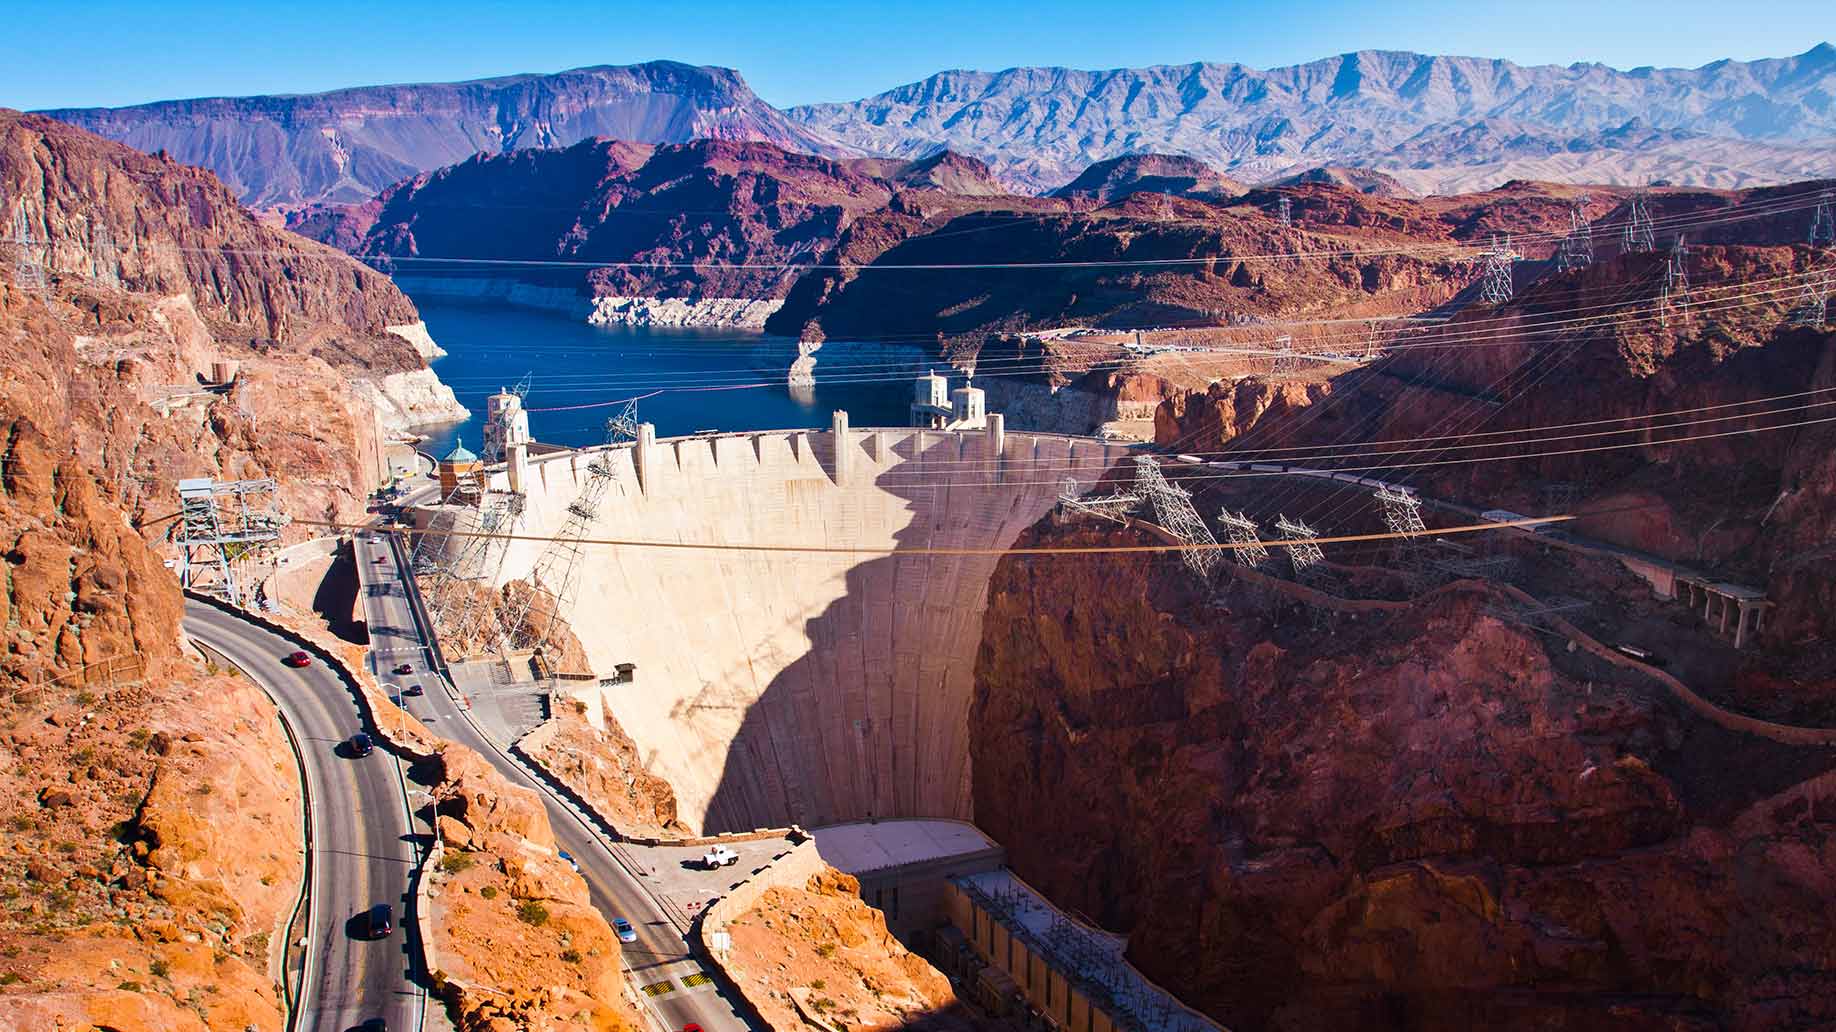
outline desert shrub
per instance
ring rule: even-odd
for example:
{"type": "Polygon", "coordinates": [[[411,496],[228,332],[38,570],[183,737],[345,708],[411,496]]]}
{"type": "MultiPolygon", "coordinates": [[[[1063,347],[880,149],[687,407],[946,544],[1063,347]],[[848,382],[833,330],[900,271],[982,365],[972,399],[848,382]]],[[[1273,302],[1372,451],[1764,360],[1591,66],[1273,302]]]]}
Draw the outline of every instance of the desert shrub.
{"type": "Polygon", "coordinates": [[[169,966],[166,961],[159,959],[154,959],[149,966],[149,971],[153,976],[163,978],[168,977],[169,971],[169,966]]]}
{"type": "Polygon", "coordinates": [[[560,956],[563,961],[576,964],[580,963],[583,958],[581,953],[577,950],[570,948],[563,951],[560,956]]]}
{"type": "Polygon", "coordinates": [[[475,858],[470,852],[455,850],[449,850],[443,854],[439,865],[441,870],[449,874],[455,874],[471,868],[476,862],[475,858]]]}
{"type": "Polygon", "coordinates": [[[494,899],[498,894],[497,887],[488,885],[480,888],[480,895],[487,900],[494,899]]]}
{"type": "Polygon", "coordinates": [[[518,917],[524,922],[533,926],[542,926],[549,920],[549,912],[543,904],[536,900],[525,900],[518,906],[518,917]]]}

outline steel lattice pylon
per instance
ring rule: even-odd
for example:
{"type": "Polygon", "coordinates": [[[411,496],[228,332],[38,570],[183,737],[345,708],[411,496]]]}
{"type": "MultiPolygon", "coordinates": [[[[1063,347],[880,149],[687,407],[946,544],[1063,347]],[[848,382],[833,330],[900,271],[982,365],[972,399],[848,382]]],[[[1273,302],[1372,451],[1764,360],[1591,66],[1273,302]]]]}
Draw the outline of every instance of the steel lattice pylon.
{"type": "Polygon", "coordinates": [[[1512,247],[1509,236],[1504,237],[1502,245],[1495,234],[1491,246],[1482,256],[1483,264],[1481,294],[1481,301],[1492,304],[1502,304],[1511,300],[1513,293],[1513,266],[1520,256],[1512,247]]]}
{"type": "Polygon", "coordinates": [[[1279,198],[1278,205],[1278,217],[1282,226],[1286,227],[1292,225],[1292,202],[1288,196],[1284,195],[1279,198]]]}
{"type": "Polygon", "coordinates": [[[195,590],[207,590],[207,575],[213,571],[218,579],[214,591],[233,605],[244,606],[245,600],[235,573],[236,563],[261,548],[277,541],[289,518],[275,510],[270,502],[257,507],[251,505],[252,496],[272,496],[278,485],[272,479],[219,482],[209,478],[189,478],[177,483],[180,509],[172,538],[179,549],[178,570],[182,586],[195,590]],[[227,510],[219,502],[227,499],[231,504],[227,510]]]}
{"type": "Polygon", "coordinates": [[[1660,297],[1660,325],[1665,328],[1669,327],[1673,312],[1680,316],[1684,322],[1688,322],[1688,311],[1683,298],[1688,289],[1687,264],[1687,247],[1684,236],[1679,234],[1675,239],[1666,260],[1665,277],[1660,297]]]}
{"type": "MultiPolygon", "coordinates": [[[[439,636],[461,650],[482,629],[495,610],[487,601],[508,544],[504,538],[521,518],[525,497],[514,492],[489,490],[488,484],[462,478],[442,502],[427,530],[421,534],[411,563],[417,577],[424,579],[422,593],[439,636]],[[478,516],[475,531],[464,531],[460,525],[461,514],[469,509],[475,498],[478,516]]],[[[501,435],[487,434],[481,459],[485,469],[503,460],[501,435]]],[[[531,379],[527,375],[511,391],[520,401],[527,396],[531,379]]]]}
{"type": "Polygon", "coordinates": [[[1566,271],[1586,267],[1592,264],[1593,258],[1591,227],[1585,216],[1585,207],[1590,198],[1583,193],[1572,201],[1570,215],[1570,230],[1563,240],[1556,258],[1558,271],[1566,271]]]}
{"type": "Polygon", "coordinates": [[[1293,349],[1291,336],[1283,335],[1271,343],[1273,358],[1271,369],[1271,376],[1286,376],[1297,372],[1302,358],[1301,354],[1293,349]]]}
{"type": "Polygon", "coordinates": [[[1790,324],[1798,326],[1818,326],[1825,323],[1829,296],[1831,292],[1831,274],[1828,270],[1818,273],[1813,273],[1807,278],[1803,289],[1788,313],[1790,324]]]}
{"type": "Polygon", "coordinates": [[[1628,217],[1622,230],[1621,247],[1624,253],[1647,253],[1655,248],[1653,223],[1648,208],[1646,190],[1636,190],[1630,199],[1628,217]]]}
{"type": "Polygon", "coordinates": [[[1260,540],[1257,525],[1245,514],[1225,509],[1220,512],[1219,521],[1227,543],[1234,546],[1231,551],[1233,560],[1246,567],[1259,568],[1269,557],[1268,550],[1260,540]]]}
{"type": "Polygon", "coordinates": [[[1813,247],[1829,247],[1836,246],[1836,194],[1826,188],[1819,194],[1819,202],[1814,214],[1809,234],[1809,244],[1813,247]]]}
{"type": "Polygon", "coordinates": [[[629,402],[606,426],[606,446],[588,464],[586,482],[567,510],[567,517],[561,529],[544,546],[533,567],[526,590],[505,609],[502,623],[514,649],[535,648],[547,643],[557,618],[571,607],[578,587],[586,535],[598,517],[599,507],[614,478],[613,449],[634,443],[637,435],[636,401],[629,402]],[[542,617],[540,631],[531,625],[530,618],[539,597],[542,617]]]}
{"type": "Polygon", "coordinates": [[[1061,513],[1068,515],[1074,513],[1090,515],[1120,523],[1127,523],[1127,518],[1123,513],[1139,505],[1142,500],[1141,495],[1116,493],[1107,496],[1089,497],[1082,494],[1076,479],[1068,477],[1062,481],[1059,501],[1061,513]]]}
{"type": "Polygon", "coordinates": [[[1305,579],[1313,573],[1316,565],[1324,562],[1324,554],[1315,540],[1319,536],[1315,530],[1303,522],[1290,520],[1282,514],[1275,524],[1276,531],[1287,544],[1279,547],[1285,547],[1296,578],[1305,579]]]}
{"type": "Polygon", "coordinates": [[[1206,546],[1181,549],[1183,562],[1202,580],[1208,583],[1221,558],[1211,531],[1194,508],[1189,491],[1167,482],[1156,460],[1146,456],[1136,456],[1135,461],[1137,466],[1136,491],[1150,501],[1159,524],[1185,544],[1206,546]]]}

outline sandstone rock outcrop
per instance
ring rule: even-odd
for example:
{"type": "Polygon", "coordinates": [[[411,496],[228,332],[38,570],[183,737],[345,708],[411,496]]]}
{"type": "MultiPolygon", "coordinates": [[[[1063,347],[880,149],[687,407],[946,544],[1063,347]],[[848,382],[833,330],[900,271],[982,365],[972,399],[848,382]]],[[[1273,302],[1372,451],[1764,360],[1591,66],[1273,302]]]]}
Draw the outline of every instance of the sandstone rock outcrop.
{"type": "Polygon", "coordinates": [[[913,1026],[958,1032],[1006,1027],[960,1005],[949,980],[922,958],[906,949],[886,928],[884,914],[860,901],[858,883],[850,876],[827,867],[801,888],[769,888],[754,907],[727,924],[733,943],[727,963],[736,976],[757,989],[750,997],[762,1001],[763,1016],[772,1029],[798,1029],[805,1024],[800,1012],[811,1013],[839,1028],[884,1032],[913,1026]]]}
{"type": "Polygon", "coordinates": [[[635,1032],[645,1025],[623,992],[620,947],[605,917],[593,907],[586,882],[561,859],[543,806],[532,792],[510,785],[477,754],[449,743],[439,753],[440,774],[435,792],[444,854],[434,893],[433,944],[447,1000],[462,1030],[474,1032],[582,1027],[601,1032],[635,1032]]]}
{"type": "Polygon", "coordinates": [[[376,477],[377,416],[346,384],[371,372],[425,369],[413,345],[388,331],[418,322],[411,305],[385,281],[330,250],[258,227],[209,175],[142,155],[40,117],[0,111],[0,190],[10,245],[0,278],[0,547],[6,563],[5,644],[0,653],[0,814],[7,826],[0,894],[0,1029],[143,1028],[229,1032],[283,1027],[279,959],[302,868],[296,764],[271,706],[254,684],[206,668],[181,649],[179,585],[160,560],[175,479],[189,475],[281,477],[283,503],[299,519],[355,516],[376,477]],[[206,383],[213,362],[241,362],[234,383],[206,383]],[[36,249],[20,260],[21,238],[36,249]]]}

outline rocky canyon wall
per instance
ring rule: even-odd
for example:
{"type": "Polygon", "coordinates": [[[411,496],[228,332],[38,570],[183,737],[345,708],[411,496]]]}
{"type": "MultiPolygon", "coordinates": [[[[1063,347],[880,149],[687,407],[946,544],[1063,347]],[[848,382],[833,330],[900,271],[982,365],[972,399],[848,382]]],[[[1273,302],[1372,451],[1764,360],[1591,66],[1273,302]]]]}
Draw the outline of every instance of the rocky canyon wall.
{"type": "MultiPolygon", "coordinates": [[[[1816,777],[1833,766],[1828,755],[1728,733],[1672,705],[1654,684],[1490,615],[1489,588],[1462,581],[1392,613],[1341,614],[1321,629],[1279,597],[1233,587],[1213,603],[1173,559],[1008,557],[990,585],[970,724],[976,822],[1006,846],[1015,869],[1057,901],[1129,936],[1129,956],[1144,970],[1233,1029],[1679,1028],[1790,1028],[1830,1022],[1836,993],[1835,800],[1816,777]]],[[[1137,532],[1041,527],[1023,534],[1017,545],[1135,544],[1137,532]]]]}

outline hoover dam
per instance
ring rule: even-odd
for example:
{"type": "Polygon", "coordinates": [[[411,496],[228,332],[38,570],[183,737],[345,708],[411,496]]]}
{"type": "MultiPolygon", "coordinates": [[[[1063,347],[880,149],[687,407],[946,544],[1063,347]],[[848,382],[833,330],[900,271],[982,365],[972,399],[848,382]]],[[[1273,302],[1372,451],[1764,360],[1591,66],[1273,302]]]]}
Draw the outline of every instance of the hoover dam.
{"type": "Polygon", "coordinates": [[[635,742],[647,766],[675,786],[681,820],[703,833],[881,817],[973,817],[967,722],[982,618],[996,554],[938,554],[938,550],[1000,550],[1052,509],[1068,476],[1088,485],[1131,451],[1129,446],[1086,438],[1005,433],[998,415],[980,429],[853,429],[838,411],[832,429],[700,435],[659,441],[645,424],[634,444],[522,457],[481,472],[492,491],[514,491],[523,498],[520,520],[491,577],[496,588],[531,576],[548,538],[560,532],[597,459],[611,472],[588,539],[653,542],[659,546],[588,543],[576,564],[577,586],[562,609],[600,683],[572,692],[599,718],[599,700],[635,742]],[[622,664],[632,664],[628,682],[613,675],[622,664]]]}

